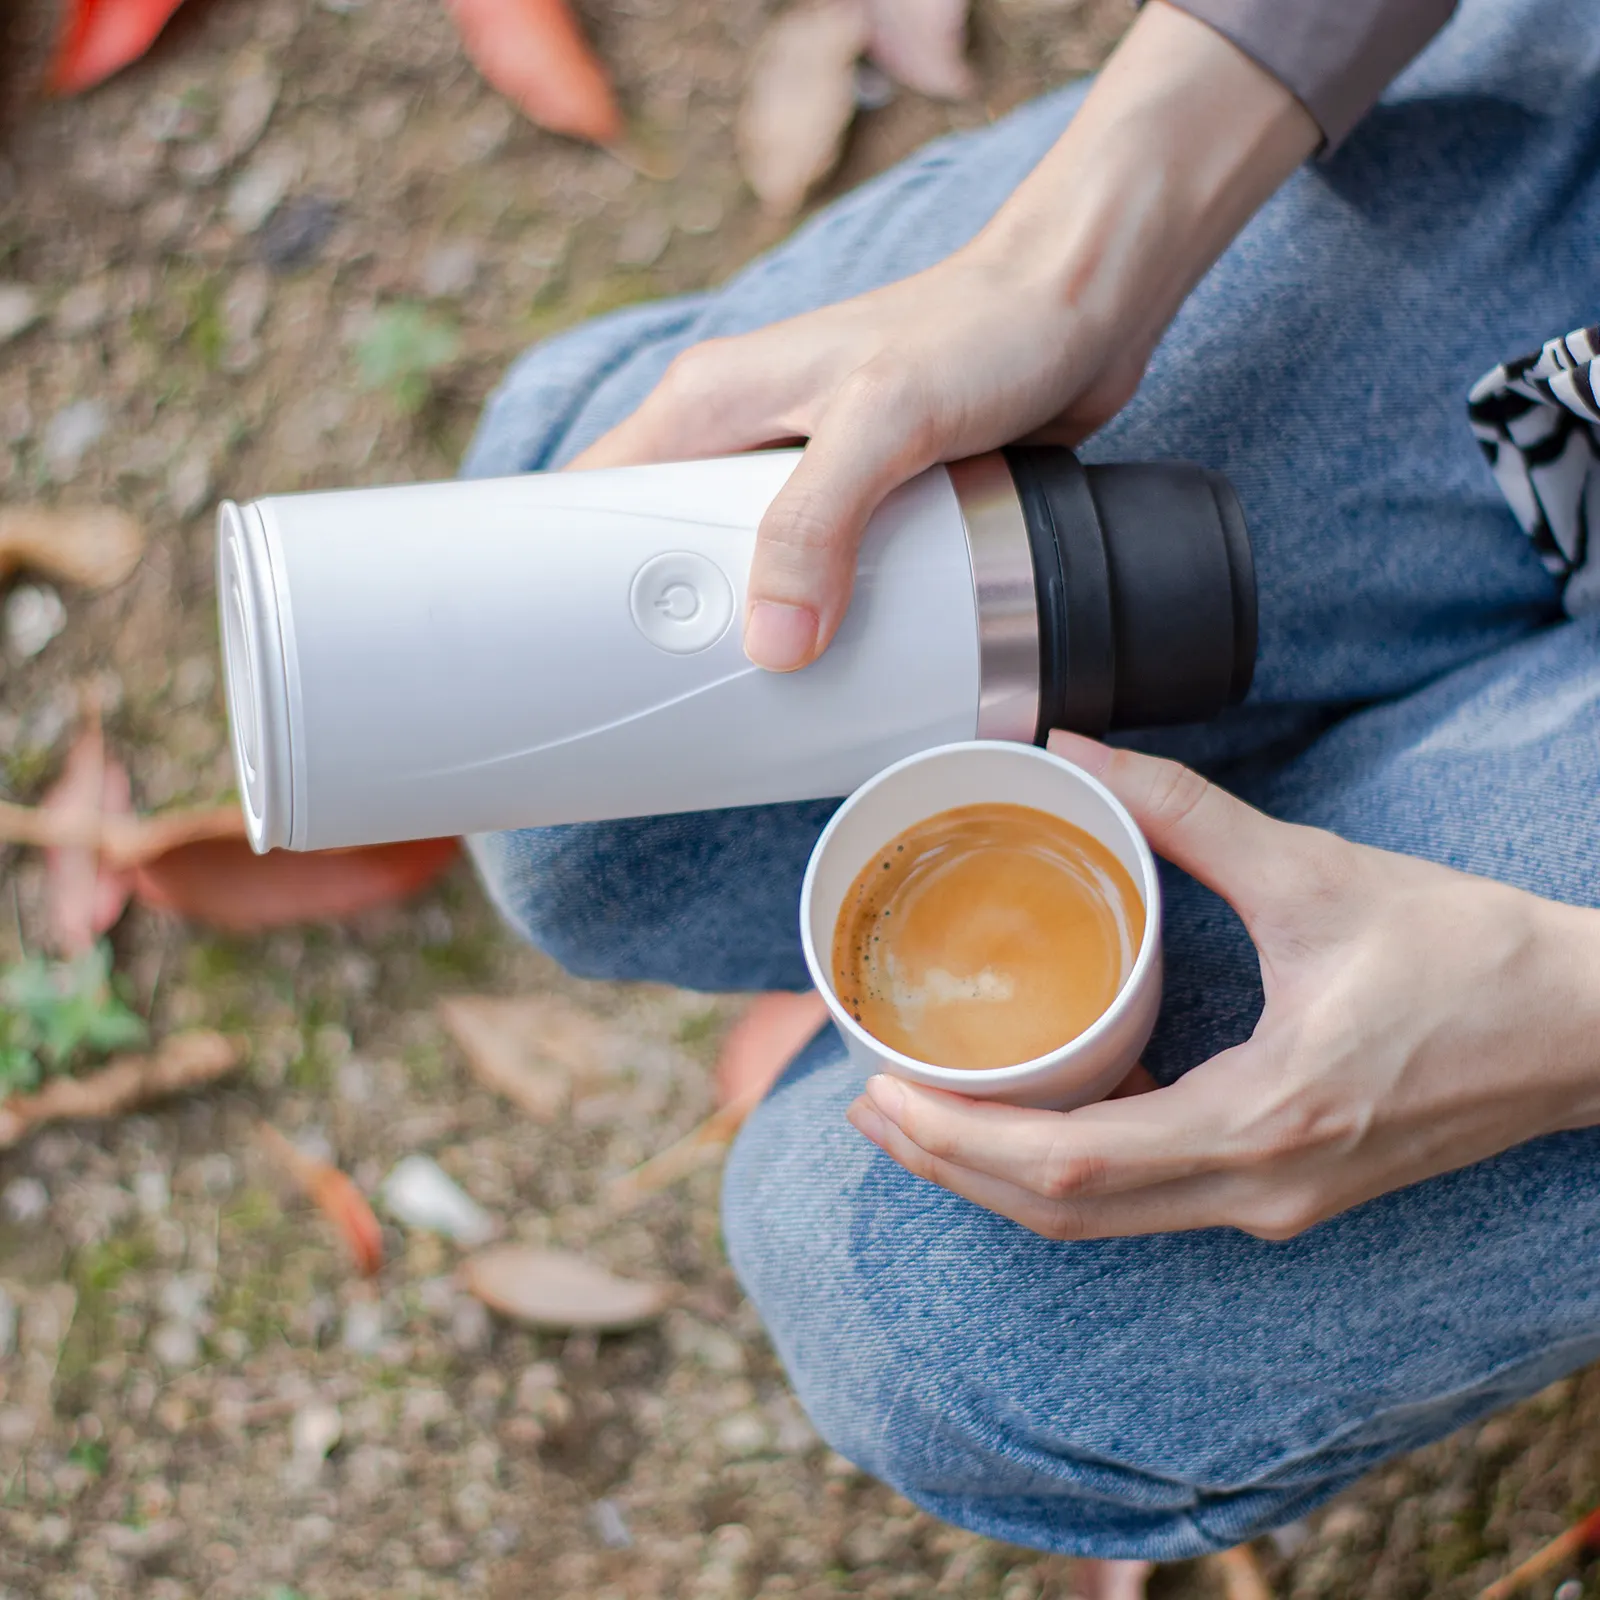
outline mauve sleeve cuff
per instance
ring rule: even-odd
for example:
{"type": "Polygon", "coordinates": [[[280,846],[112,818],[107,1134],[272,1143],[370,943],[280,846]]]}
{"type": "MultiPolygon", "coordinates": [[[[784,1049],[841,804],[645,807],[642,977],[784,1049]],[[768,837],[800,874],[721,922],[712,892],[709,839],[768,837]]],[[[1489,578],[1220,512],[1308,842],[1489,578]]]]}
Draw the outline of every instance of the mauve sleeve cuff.
{"type": "Polygon", "coordinates": [[[1304,104],[1324,134],[1325,151],[1338,145],[1390,83],[1444,25],[1455,8],[1455,0],[1167,0],[1222,34],[1279,80],[1304,104]]]}

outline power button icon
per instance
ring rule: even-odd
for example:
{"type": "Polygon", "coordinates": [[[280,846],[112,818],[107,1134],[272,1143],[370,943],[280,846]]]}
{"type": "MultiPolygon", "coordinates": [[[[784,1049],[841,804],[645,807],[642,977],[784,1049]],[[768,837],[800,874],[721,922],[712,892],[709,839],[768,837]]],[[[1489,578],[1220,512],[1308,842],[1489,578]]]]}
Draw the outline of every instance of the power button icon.
{"type": "Polygon", "coordinates": [[[652,558],[635,573],[630,590],[630,611],[637,630],[655,647],[672,654],[694,654],[711,647],[724,635],[733,619],[735,600],[732,585],[722,570],[705,557],[693,552],[670,552],[652,558]]]}

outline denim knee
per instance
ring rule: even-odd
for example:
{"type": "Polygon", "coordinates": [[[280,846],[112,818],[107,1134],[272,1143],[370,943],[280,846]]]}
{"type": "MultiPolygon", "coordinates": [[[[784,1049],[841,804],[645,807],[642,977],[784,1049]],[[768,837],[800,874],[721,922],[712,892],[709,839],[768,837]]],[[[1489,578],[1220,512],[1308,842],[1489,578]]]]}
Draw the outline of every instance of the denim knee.
{"type": "Polygon", "coordinates": [[[590,823],[480,835],[470,845],[487,892],[514,929],[577,976],[623,981],[657,981],[707,991],[803,988],[808,982],[797,928],[799,887],[811,846],[838,802],[825,801],[590,823]]]}
{"type": "Polygon", "coordinates": [[[857,1134],[843,1114],[863,1081],[830,1029],[800,1059],[746,1126],[731,1156],[722,1191],[728,1253],[817,1429],[836,1450],[935,1514],[977,1532],[1044,1550],[1174,1560],[1221,1548],[1302,1516],[1382,1461],[1431,1441],[1531,1392],[1600,1353],[1600,1332],[1583,1303],[1554,1313],[1515,1274],[1530,1250],[1527,1213],[1496,1198],[1507,1185],[1523,1196],[1538,1173],[1583,1171],[1593,1146],[1525,1150],[1371,1203],[1297,1239],[1274,1245],[1223,1229],[1078,1243],[1050,1242],[905,1173],[857,1134]]]}

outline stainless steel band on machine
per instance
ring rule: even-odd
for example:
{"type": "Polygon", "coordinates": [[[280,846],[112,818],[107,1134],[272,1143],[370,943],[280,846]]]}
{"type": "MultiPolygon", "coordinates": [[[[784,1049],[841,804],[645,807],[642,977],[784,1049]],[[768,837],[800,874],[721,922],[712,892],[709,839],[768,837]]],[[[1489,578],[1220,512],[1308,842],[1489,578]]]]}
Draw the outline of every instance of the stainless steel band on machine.
{"type": "Polygon", "coordinates": [[[1040,743],[1057,727],[1098,736],[1112,730],[1203,721],[1245,698],[1257,653],[1257,602],[1252,550],[1238,498],[1225,478],[1211,470],[1181,462],[1084,465],[1069,449],[1014,447],[954,464],[948,470],[966,523],[978,616],[981,681],[977,736],[1040,743]]]}

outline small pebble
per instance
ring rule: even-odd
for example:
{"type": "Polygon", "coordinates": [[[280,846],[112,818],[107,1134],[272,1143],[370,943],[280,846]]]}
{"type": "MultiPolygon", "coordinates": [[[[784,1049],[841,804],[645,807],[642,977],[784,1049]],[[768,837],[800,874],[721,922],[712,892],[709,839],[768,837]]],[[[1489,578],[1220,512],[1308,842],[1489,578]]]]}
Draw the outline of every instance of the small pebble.
{"type": "Polygon", "coordinates": [[[34,290],[22,284],[0,283],[0,345],[5,343],[31,328],[41,317],[39,297],[34,290]]]}
{"type": "Polygon", "coordinates": [[[56,329],[67,338],[76,337],[94,330],[105,320],[109,305],[108,286],[102,277],[75,286],[64,295],[57,306],[54,319],[56,329]]]}
{"type": "Polygon", "coordinates": [[[423,260],[419,280],[423,292],[430,297],[445,297],[461,295],[471,288],[479,269],[479,256],[476,247],[468,241],[450,241],[432,248],[423,260]]]}
{"type": "Polygon", "coordinates": [[[106,434],[110,419],[106,406],[98,400],[84,400],[70,404],[54,415],[46,426],[42,442],[42,451],[46,467],[57,482],[68,482],[77,472],[86,454],[106,434]]]}
{"type": "Polygon", "coordinates": [[[297,1462],[304,1464],[319,1464],[341,1439],[343,1430],[340,1412],[335,1405],[314,1401],[295,1413],[291,1427],[292,1450],[297,1462]]]}
{"type": "Polygon", "coordinates": [[[44,1184],[39,1179],[29,1176],[14,1178],[6,1185],[1,1203],[9,1220],[20,1225],[30,1224],[43,1218],[49,1207],[49,1196],[44,1184]]]}
{"type": "Polygon", "coordinates": [[[895,84],[882,70],[868,62],[857,62],[854,77],[854,96],[857,107],[865,111],[876,111],[884,108],[894,100],[896,93],[895,84]]]}
{"type": "Polygon", "coordinates": [[[664,254],[671,237],[671,225],[665,218],[653,213],[646,213],[632,219],[624,226],[618,241],[615,258],[620,266],[640,268],[654,264],[664,254]]]}
{"type": "Polygon", "coordinates": [[[66,608],[55,590],[46,585],[22,584],[14,588],[6,599],[3,613],[6,639],[12,650],[21,657],[30,658],[38,654],[65,629],[67,618],[66,608]]]}
{"type": "Polygon", "coordinates": [[[268,151],[260,157],[233,182],[224,207],[228,219],[239,232],[252,233],[260,229],[282,201],[293,180],[297,164],[286,151],[268,151]]]}
{"type": "Polygon", "coordinates": [[[166,1174],[158,1169],[144,1169],[136,1173],[133,1180],[133,1190],[136,1203],[142,1215],[149,1219],[164,1214],[170,1207],[170,1188],[166,1174]]]}
{"type": "Polygon", "coordinates": [[[438,1233],[469,1246],[484,1243],[498,1231],[495,1221],[430,1158],[418,1154],[403,1158],[382,1182],[381,1197],[388,1211],[406,1226],[438,1233]]]}
{"type": "Polygon", "coordinates": [[[492,1341],[492,1322],[488,1308],[472,1296],[458,1296],[451,1310],[450,1337],[455,1348],[465,1354],[474,1354],[484,1352],[492,1341]]]}
{"type": "Polygon", "coordinates": [[[214,1289],[214,1279],[209,1273],[199,1272],[173,1273],[162,1286],[159,1297],[161,1309],[174,1320],[197,1323],[204,1315],[214,1289]]]}
{"type": "Polygon", "coordinates": [[[258,235],[257,254],[262,263],[275,272],[284,273],[315,262],[336,226],[339,218],[338,208],[331,202],[313,194],[291,197],[277,208],[258,235]]]}
{"type": "Polygon", "coordinates": [[[173,1370],[191,1369],[199,1360],[201,1352],[200,1334],[192,1323],[177,1321],[165,1321],[157,1326],[150,1338],[150,1350],[162,1365],[173,1370]]]}
{"type": "Polygon", "coordinates": [[[603,1498],[596,1501],[591,1508],[591,1519],[603,1544],[611,1549],[625,1549],[633,1547],[633,1539],[622,1509],[614,1499],[603,1498]]]}
{"type": "Polygon", "coordinates": [[[1582,1583],[1578,1580],[1569,1578],[1561,1583],[1554,1592],[1553,1600],[1583,1600],[1584,1589],[1582,1583]]]}
{"type": "Polygon", "coordinates": [[[227,159],[231,161],[246,153],[259,141],[270,120],[281,90],[281,78],[258,64],[253,64],[241,73],[233,74],[220,113],[218,131],[227,159]]]}
{"type": "Polygon", "coordinates": [[[373,1355],[381,1348],[384,1338],[384,1322],[382,1306],[377,1301],[355,1301],[347,1307],[344,1315],[341,1339],[344,1348],[356,1354],[373,1355]]]}

